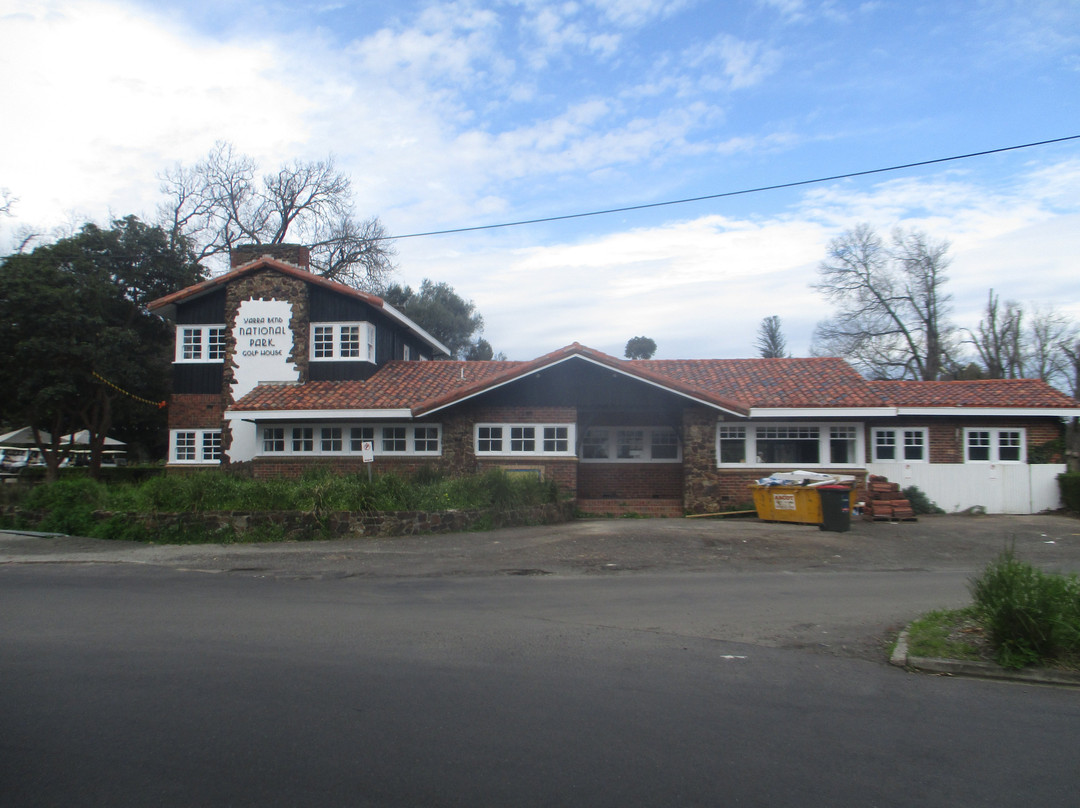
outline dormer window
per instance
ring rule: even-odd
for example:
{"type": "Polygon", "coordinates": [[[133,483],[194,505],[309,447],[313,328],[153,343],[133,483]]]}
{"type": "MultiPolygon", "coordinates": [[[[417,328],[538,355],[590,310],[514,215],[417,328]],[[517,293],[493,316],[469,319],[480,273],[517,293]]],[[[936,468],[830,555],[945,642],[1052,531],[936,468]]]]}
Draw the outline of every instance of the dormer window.
{"type": "Polygon", "coordinates": [[[376,359],[375,344],[375,327],[371,324],[366,322],[312,323],[311,334],[311,361],[366,361],[374,363],[376,359]]]}

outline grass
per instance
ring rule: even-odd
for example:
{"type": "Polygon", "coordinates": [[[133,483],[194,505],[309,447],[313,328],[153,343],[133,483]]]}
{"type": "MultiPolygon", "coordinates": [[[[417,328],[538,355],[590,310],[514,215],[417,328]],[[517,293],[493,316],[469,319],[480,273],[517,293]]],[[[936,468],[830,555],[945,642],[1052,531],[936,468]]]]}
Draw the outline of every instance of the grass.
{"type": "Polygon", "coordinates": [[[976,661],[987,659],[985,632],[979,623],[972,607],[963,609],[931,611],[912,623],[908,633],[908,651],[911,656],[976,661]]]}

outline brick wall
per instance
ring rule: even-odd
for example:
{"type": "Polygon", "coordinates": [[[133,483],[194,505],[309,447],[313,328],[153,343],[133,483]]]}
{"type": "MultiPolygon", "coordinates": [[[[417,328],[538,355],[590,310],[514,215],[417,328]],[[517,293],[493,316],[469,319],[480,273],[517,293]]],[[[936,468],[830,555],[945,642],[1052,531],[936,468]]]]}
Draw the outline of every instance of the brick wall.
{"type": "Polygon", "coordinates": [[[175,394],[170,399],[167,417],[169,429],[215,429],[222,428],[224,404],[222,394],[175,394]]]}
{"type": "Polygon", "coordinates": [[[681,501],[683,496],[683,469],[681,464],[663,463],[580,463],[578,470],[578,496],[583,499],[625,498],[648,499],[673,499],[681,501]]]}

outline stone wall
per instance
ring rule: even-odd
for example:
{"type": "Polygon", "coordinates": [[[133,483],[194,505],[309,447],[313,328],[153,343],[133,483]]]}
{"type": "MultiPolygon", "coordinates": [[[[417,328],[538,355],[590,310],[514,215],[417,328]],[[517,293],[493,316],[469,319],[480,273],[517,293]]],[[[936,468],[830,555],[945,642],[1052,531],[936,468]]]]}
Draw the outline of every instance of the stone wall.
{"type": "MultiPolygon", "coordinates": [[[[146,528],[151,533],[178,526],[187,529],[202,528],[211,533],[220,531],[242,533],[250,530],[270,527],[282,529],[287,540],[366,538],[462,532],[478,529],[564,523],[574,518],[574,502],[563,502],[504,511],[481,509],[426,512],[422,511],[381,512],[337,511],[321,514],[293,511],[156,513],[131,515],[130,519],[146,528]]],[[[114,515],[108,512],[99,512],[94,515],[103,521],[114,515]]]]}

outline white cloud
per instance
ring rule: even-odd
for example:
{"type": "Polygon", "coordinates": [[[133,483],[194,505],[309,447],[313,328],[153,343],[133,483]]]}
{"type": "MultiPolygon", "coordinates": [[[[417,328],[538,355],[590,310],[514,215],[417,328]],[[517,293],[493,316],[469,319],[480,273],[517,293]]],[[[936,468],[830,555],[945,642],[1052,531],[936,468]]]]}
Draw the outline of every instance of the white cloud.
{"type": "Polygon", "coordinates": [[[10,79],[0,83],[0,106],[9,117],[0,154],[0,178],[20,199],[17,211],[23,222],[52,223],[73,207],[88,206],[87,215],[100,217],[119,202],[129,207],[116,213],[152,211],[158,195],[154,173],[179,158],[192,159],[202,155],[217,138],[233,140],[255,155],[281,153],[306,138],[309,103],[277,80],[277,55],[266,45],[209,42],[113,3],[18,2],[0,21],[0,71],[10,79]]]}

